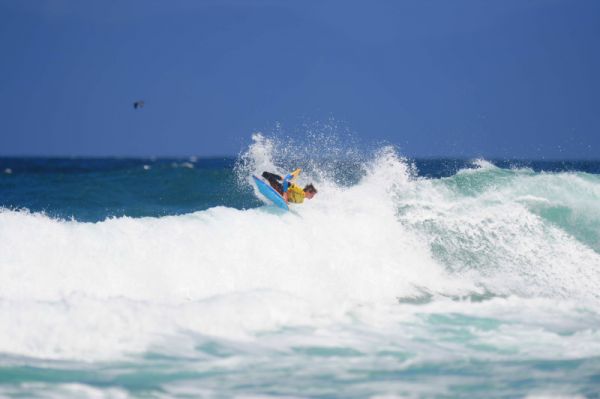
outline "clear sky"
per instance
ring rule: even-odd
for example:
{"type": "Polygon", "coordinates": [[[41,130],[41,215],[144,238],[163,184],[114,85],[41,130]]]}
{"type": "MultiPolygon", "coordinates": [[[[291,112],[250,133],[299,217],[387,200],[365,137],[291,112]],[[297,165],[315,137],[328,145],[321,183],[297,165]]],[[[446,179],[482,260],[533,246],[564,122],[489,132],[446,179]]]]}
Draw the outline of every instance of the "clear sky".
{"type": "Polygon", "coordinates": [[[237,154],[255,130],[269,131],[278,122],[298,135],[303,122],[336,121],[365,142],[385,142],[397,145],[405,156],[469,156],[535,158],[600,158],[600,0],[434,1],[250,1],[218,0],[170,1],[0,0],[0,155],[101,156],[165,156],[237,154]],[[146,101],[143,109],[133,110],[132,102],[139,99],[146,101]]]}

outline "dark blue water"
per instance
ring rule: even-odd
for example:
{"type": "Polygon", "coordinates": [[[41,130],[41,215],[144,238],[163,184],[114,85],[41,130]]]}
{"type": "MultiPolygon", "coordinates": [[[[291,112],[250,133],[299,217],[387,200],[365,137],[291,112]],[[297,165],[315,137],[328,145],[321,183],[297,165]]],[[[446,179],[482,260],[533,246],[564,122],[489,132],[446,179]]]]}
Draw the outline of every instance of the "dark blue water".
{"type": "Polygon", "coordinates": [[[233,171],[234,159],[202,159],[193,163],[186,159],[161,159],[157,160],[135,159],[48,159],[32,158],[8,159],[0,159],[0,169],[5,172],[7,168],[13,172],[0,174],[0,206],[11,208],[26,208],[33,212],[44,212],[50,216],[62,218],[74,218],[81,221],[96,221],[125,215],[134,217],[171,215],[189,213],[220,205],[241,208],[254,207],[260,204],[249,188],[239,188],[233,171]]]}
{"type": "MultiPolygon", "coordinates": [[[[82,221],[99,221],[110,217],[129,216],[134,217],[176,215],[194,212],[217,206],[225,206],[240,209],[254,208],[262,204],[253,194],[249,186],[239,184],[234,170],[236,158],[176,159],[62,158],[0,158],[0,207],[12,209],[27,209],[33,212],[43,212],[52,217],[82,221]]],[[[529,168],[536,172],[564,172],[575,171],[600,175],[600,161],[492,160],[499,168],[529,168]]],[[[452,176],[459,170],[472,167],[472,160],[462,159],[410,159],[418,177],[437,178],[452,176]]],[[[354,184],[361,175],[360,165],[339,161],[340,179],[347,184],[354,184]]]]}

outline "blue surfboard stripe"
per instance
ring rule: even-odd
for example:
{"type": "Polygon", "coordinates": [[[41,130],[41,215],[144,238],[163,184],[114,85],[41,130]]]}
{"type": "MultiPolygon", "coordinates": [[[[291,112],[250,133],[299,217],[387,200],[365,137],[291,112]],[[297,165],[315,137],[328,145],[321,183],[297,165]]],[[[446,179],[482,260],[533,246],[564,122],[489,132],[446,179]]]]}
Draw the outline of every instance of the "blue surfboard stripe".
{"type": "Polygon", "coordinates": [[[285,210],[289,210],[289,208],[282,196],[274,189],[267,183],[257,177],[253,175],[253,178],[259,190],[263,195],[277,206],[285,210]]]}

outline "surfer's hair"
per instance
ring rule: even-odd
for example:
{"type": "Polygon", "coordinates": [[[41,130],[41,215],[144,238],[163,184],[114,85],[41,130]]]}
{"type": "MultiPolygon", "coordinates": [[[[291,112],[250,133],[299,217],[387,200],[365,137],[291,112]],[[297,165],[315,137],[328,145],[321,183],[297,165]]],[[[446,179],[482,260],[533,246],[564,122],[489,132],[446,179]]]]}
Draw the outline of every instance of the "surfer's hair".
{"type": "Polygon", "coordinates": [[[305,186],[303,191],[306,192],[311,192],[316,194],[317,193],[317,189],[312,185],[314,184],[309,184],[305,186]]]}

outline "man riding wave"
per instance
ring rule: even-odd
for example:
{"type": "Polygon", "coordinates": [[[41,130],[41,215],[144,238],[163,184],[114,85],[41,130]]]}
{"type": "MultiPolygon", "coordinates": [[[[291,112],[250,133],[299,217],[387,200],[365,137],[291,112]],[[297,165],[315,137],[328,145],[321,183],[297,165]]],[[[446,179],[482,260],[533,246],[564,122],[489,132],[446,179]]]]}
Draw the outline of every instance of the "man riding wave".
{"type": "Polygon", "coordinates": [[[286,202],[301,203],[306,199],[312,199],[317,192],[316,188],[311,184],[306,185],[303,189],[293,182],[301,171],[301,169],[297,169],[297,170],[283,177],[276,174],[265,171],[261,174],[277,192],[283,197],[286,202]]]}

